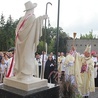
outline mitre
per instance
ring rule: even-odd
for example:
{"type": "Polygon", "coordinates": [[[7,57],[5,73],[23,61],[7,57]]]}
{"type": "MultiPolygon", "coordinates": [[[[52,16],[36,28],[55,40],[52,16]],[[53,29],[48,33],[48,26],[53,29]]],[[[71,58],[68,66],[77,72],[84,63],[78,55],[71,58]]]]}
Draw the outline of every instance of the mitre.
{"type": "Polygon", "coordinates": [[[87,45],[87,46],[84,52],[92,53],[91,52],[91,45],[87,45]]]}

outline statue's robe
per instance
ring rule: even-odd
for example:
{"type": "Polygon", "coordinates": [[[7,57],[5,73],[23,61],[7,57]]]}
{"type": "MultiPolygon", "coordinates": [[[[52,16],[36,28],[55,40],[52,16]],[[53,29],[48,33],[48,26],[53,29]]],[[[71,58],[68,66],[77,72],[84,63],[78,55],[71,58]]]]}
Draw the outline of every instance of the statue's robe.
{"type": "Polygon", "coordinates": [[[26,75],[35,75],[36,72],[34,71],[36,71],[35,66],[36,65],[35,62],[35,53],[37,49],[37,45],[39,44],[39,38],[40,38],[42,34],[42,30],[43,20],[44,19],[43,16],[41,16],[37,18],[36,19],[34,14],[31,15],[26,15],[23,17],[22,17],[17,26],[16,31],[16,36],[15,49],[16,47],[15,54],[15,69],[17,73],[22,73],[26,75]],[[21,25],[22,24],[23,24],[21,28],[22,29],[19,29],[21,25]],[[23,21],[25,20],[25,22],[23,21]],[[24,25],[23,23],[24,22],[24,25]]]}

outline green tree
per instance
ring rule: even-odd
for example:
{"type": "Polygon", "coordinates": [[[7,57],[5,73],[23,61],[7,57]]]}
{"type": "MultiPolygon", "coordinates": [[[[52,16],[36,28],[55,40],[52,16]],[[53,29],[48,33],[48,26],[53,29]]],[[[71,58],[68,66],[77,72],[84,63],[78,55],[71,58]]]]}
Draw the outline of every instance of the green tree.
{"type": "Polygon", "coordinates": [[[6,42],[4,50],[8,50],[9,48],[14,46],[14,42],[15,38],[14,40],[15,30],[14,32],[15,29],[13,27],[13,20],[11,16],[12,15],[10,15],[4,27],[5,38],[5,42],[6,42]]]}
{"type": "MultiPolygon", "coordinates": [[[[5,21],[4,16],[5,15],[1,14],[0,23],[0,50],[2,51],[6,51],[10,48],[15,46],[15,30],[18,23],[21,18],[19,20],[13,21],[12,17],[11,16],[10,14],[6,22],[5,21]]],[[[48,47],[47,45],[48,50],[47,48],[48,51],[46,52],[50,53],[51,51],[55,53],[56,53],[56,40],[57,32],[57,28],[50,27],[46,29],[46,35],[45,33],[45,29],[43,27],[42,32],[43,33],[41,38],[40,39],[39,45],[38,46],[37,50],[40,54],[44,49],[45,51],[45,43],[47,43],[48,47]],[[46,36],[44,36],[45,34],[46,36]]],[[[64,31],[63,33],[63,30],[60,26],[59,31],[60,29],[59,36],[59,51],[66,51],[67,35],[64,31]]]]}
{"type": "Polygon", "coordinates": [[[53,38],[48,46],[48,53],[52,52],[55,53],[54,47],[55,43],[55,39],[54,41],[53,38]]]}
{"type": "Polygon", "coordinates": [[[38,46],[37,47],[37,51],[38,53],[42,53],[42,52],[44,49],[44,42],[42,41],[40,41],[38,46]]]}
{"type": "Polygon", "coordinates": [[[17,20],[14,22],[10,14],[6,22],[3,20],[5,20],[3,14],[1,15],[0,26],[0,51],[7,51],[10,47],[14,47],[15,45],[15,32],[16,26],[19,20],[17,20]]]}
{"type": "Polygon", "coordinates": [[[5,35],[3,32],[4,32],[5,18],[4,15],[3,16],[3,12],[1,15],[0,22],[0,50],[3,50],[4,43],[5,35]]]}
{"type": "Polygon", "coordinates": [[[81,39],[97,39],[96,35],[93,35],[93,30],[91,30],[90,32],[89,30],[89,34],[82,35],[81,33],[80,38],[81,39]]]}
{"type": "Polygon", "coordinates": [[[0,27],[3,27],[5,23],[5,18],[2,12],[0,20],[0,27]]]}
{"type": "MultiPolygon", "coordinates": [[[[40,41],[43,41],[44,44],[45,44],[45,42],[47,42],[48,45],[48,47],[47,47],[48,49],[47,49],[48,51],[47,51],[48,53],[53,52],[56,53],[56,45],[58,44],[56,43],[56,38],[57,38],[57,28],[53,28],[53,27],[51,27],[46,29],[46,34],[45,35],[47,36],[45,37],[46,39],[44,40],[44,31],[45,31],[45,29],[43,28],[43,34],[42,37],[40,38],[40,41]],[[44,42],[44,41],[46,41],[44,42]]],[[[61,27],[59,28],[59,49],[58,49],[60,52],[62,51],[66,53],[67,47],[66,47],[66,43],[67,43],[67,37],[69,36],[65,32],[63,32],[63,29],[61,27]]],[[[39,48],[38,48],[39,49],[39,48]]],[[[42,49],[42,48],[41,48],[42,49]]],[[[44,50],[45,50],[45,49],[44,50]]]]}
{"type": "MultiPolygon", "coordinates": [[[[58,50],[59,52],[63,52],[66,53],[67,47],[66,48],[67,40],[68,36],[67,35],[65,32],[61,31],[59,33],[59,39],[58,43],[59,41],[58,46],[58,50]]],[[[55,47],[54,48],[56,53],[56,51],[57,41],[56,43],[55,41],[55,47]]],[[[56,39],[55,40],[56,42],[56,39]]]]}

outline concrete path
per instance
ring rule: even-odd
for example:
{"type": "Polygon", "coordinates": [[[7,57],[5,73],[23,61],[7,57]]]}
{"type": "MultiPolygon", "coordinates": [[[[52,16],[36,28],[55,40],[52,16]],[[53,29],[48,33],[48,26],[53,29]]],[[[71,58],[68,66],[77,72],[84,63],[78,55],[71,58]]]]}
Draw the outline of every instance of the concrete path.
{"type": "Polygon", "coordinates": [[[97,86],[95,92],[90,94],[89,98],[98,98],[98,88],[97,86]]]}

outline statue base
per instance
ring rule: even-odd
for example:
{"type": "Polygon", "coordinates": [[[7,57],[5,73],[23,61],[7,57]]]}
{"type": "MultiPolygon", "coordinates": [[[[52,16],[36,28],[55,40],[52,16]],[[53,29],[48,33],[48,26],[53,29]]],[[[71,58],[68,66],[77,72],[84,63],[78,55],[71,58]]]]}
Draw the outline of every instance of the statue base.
{"type": "Polygon", "coordinates": [[[11,78],[4,78],[3,82],[4,84],[4,85],[15,88],[26,91],[28,91],[41,88],[46,87],[48,87],[48,84],[47,79],[42,79],[34,77],[33,76],[32,80],[28,81],[23,81],[19,80],[14,77],[9,77],[11,78]]]}
{"type": "Polygon", "coordinates": [[[55,86],[54,84],[48,84],[48,87],[45,87],[33,90],[29,91],[26,91],[22,90],[7,86],[3,84],[1,85],[0,86],[0,98],[59,98],[59,86],[55,86]]]}

